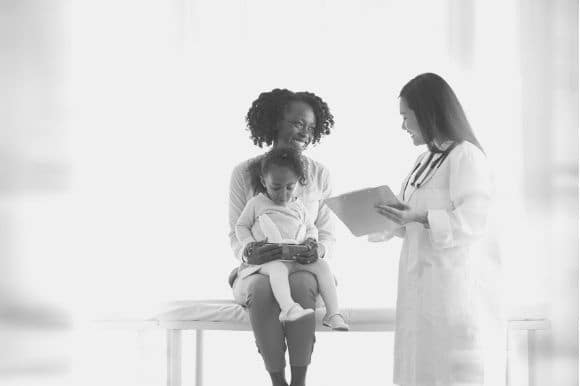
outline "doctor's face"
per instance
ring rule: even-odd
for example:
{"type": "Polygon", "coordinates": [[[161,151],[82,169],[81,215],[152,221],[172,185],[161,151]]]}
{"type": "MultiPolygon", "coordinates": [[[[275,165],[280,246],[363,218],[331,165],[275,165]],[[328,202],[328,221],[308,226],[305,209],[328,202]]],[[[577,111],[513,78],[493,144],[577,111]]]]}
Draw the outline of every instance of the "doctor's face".
{"type": "Polygon", "coordinates": [[[400,98],[400,113],[403,120],[402,125],[402,129],[409,133],[413,142],[414,146],[424,145],[425,142],[423,137],[418,123],[414,111],[409,108],[404,98],[400,98]]]}

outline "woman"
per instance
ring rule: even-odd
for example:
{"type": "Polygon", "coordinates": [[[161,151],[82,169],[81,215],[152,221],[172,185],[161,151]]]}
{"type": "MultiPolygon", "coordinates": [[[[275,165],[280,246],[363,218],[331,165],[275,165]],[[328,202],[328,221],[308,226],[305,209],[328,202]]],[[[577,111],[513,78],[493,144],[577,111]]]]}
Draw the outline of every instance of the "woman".
{"type": "MultiPolygon", "coordinates": [[[[275,299],[267,275],[255,274],[238,279],[236,269],[230,277],[235,300],[247,308],[257,345],[274,386],[287,385],[284,374],[286,346],[288,347],[291,370],[291,386],[301,386],[305,384],[306,371],[310,361],[314,343],[315,318],[312,314],[297,321],[283,325],[279,321],[280,309],[275,299]]],[[[283,89],[277,89],[262,93],[253,103],[247,114],[246,121],[254,144],[261,147],[265,144],[274,148],[289,147],[302,152],[311,144],[319,142],[323,136],[329,134],[335,121],[326,104],[320,97],[308,92],[294,92],[283,89]]],[[[230,242],[235,255],[242,263],[259,264],[283,257],[281,247],[252,242],[243,250],[235,235],[235,225],[247,201],[253,197],[258,183],[261,156],[240,163],[234,170],[231,177],[229,205],[230,242]]],[[[327,207],[321,205],[321,201],[331,195],[328,169],[319,163],[304,156],[307,170],[307,184],[296,186],[296,195],[300,197],[319,232],[318,242],[313,244],[309,252],[296,258],[300,264],[309,264],[320,258],[328,258],[334,241],[332,221],[327,207]]],[[[315,308],[318,295],[318,284],[312,273],[298,270],[289,276],[292,298],[304,308],[315,308]]]]}
{"type": "MultiPolygon", "coordinates": [[[[398,203],[378,205],[377,212],[401,226],[394,234],[404,239],[400,258],[395,339],[394,382],[399,385],[412,386],[470,384],[492,384],[486,361],[491,328],[499,310],[487,307],[495,302],[486,282],[488,277],[490,257],[485,255],[480,247],[485,235],[491,196],[491,180],[486,157],[467,120],[459,101],[448,84],[439,75],[428,73],[415,77],[404,86],[400,94],[400,112],[403,118],[402,129],[409,133],[415,146],[427,145],[428,150],[418,158],[409,175],[403,182],[398,203]]],[[[370,241],[388,240],[392,234],[369,236],[370,241]]]]}

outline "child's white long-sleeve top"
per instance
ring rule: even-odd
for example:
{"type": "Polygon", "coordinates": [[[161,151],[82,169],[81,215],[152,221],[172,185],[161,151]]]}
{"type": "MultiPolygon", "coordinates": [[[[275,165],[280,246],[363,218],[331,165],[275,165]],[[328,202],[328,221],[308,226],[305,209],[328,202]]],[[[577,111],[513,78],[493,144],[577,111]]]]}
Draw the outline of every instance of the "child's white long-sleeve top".
{"type": "Polygon", "coordinates": [[[243,250],[249,242],[260,241],[267,239],[271,242],[291,242],[300,243],[309,238],[318,239],[318,233],[317,228],[307,214],[304,204],[301,199],[296,198],[284,206],[276,204],[264,194],[260,193],[248,201],[236,223],[235,232],[243,250]],[[280,240],[273,240],[273,234],[279,232],[280,240]],[[274,226],[278,229],[264,229],[267,224],[274,226]],[[266,219],[261,219],[264,215],[266,219]]]}
{"type": "MultiPolygon", "coordinates": [[[[335,242],[334,229],[334,219],[328,206],[322,202],[332,196],[330,173],[324,165],[307,157],[304,157],[307,173],[307,182],[305,186],[298,184],[295,191],[295,196],[300,198],[304,204],[308,214],[314,221],[318,234],[318,242],[323,245],[325,252],[323,258],[332,259],[335,242]]],[[[262,159],[263,155],[239,163],[233,170],[231,175],[229,195],[229,231],[228,235],[233,253],[238,260],[242,261],[243,248],[235,233],[235,226],[240,215],[248,201],[255,196],[255,191],[252,185],[252,178],[250,174],[250,167],[253,163],[258,162],[262,159]]]]}

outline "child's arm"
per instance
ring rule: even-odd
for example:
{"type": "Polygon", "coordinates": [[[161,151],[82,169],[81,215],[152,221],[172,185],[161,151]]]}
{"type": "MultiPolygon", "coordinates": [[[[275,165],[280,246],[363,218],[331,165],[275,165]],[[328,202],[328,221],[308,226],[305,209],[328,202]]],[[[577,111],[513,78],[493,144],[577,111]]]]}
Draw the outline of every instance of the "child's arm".
{"type": "Polygon", "coordinates": [[[242,211],[237,221],[235,226],[235,230],[236,236],[239,241],[241,245],[241,251],[244,251],[248,243],[256,241],[252,235],[251,228],[255,221],[256,206],[255,205],[256,201],[252,198],[246,205],[242,211]]]}
{"type": "Polygon", "coordinates": [[[316,241],[318,240],[318,229],[314,223],[313,219],[309,216],[303,203],[301,203],[301,210],[303,211],[304,215],[305,222],[306,228],[306,234],[305,239],[312,239],[316,241]]]}
{"type": "Polygon", "coordinates": [[[307,221],[306,226],[306,236],[307,240],[309,238],[316,240],[318,240],[318,230],[312,221],[307,221]]]}
{"type": "Polygon", "coordinates": [[[302,243],[310,249],[317,245],[318,241],[318,230],[310,216],[309,217],[307,213],[304,209],[305,217],[305,222],[306,228],[305,241],[302,243]]]}

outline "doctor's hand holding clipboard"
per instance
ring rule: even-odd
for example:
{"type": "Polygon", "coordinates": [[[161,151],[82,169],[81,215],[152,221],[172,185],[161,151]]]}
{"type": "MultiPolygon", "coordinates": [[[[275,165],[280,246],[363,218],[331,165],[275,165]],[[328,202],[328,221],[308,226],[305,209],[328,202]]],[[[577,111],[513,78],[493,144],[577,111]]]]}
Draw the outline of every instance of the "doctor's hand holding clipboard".
{"type": "Polygon", "coordinates": [[[403,202],[397,199],[396,203],[384,203],[375,205],[377,212],[384,217],[397,226],[397,227],[389,231],[385,231],[369,234],[367,238],[369,242],[383,242],[388,240],[395,236],[402,238],[405,236],[405,225],[409,223],[416,222],[424,224],[428,227],[426,211],[419,211],[412,208],[403,202]]]}
{"type": "Polygon", "coordinates": [[[394,203],[376,204],[377,212],[396,224],[402,227],[409,223],[414,222],[422,223],[427,226],[427,211],[423,210],[423,211],[413,209],[408,205],[400,201],[394,203]]]}

